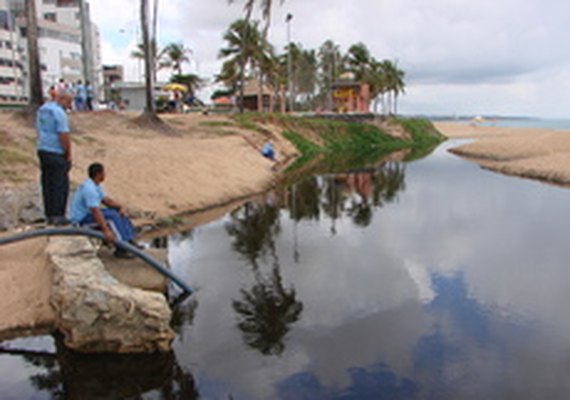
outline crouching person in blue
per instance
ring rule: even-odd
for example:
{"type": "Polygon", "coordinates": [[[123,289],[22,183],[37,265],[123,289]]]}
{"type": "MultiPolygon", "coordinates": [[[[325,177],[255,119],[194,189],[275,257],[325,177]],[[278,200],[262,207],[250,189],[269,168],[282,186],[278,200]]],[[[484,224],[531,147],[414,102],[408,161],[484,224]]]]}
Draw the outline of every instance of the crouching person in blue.
{"type": "MultiPolygon", "coordinates": [[[[74,194],[71,205],[70,214],[70,218],[73,224],[81,226],[89,226],[98,227],[103,233],[108,241],[114,241],[115,239],[127,242],[138,247],[138,244],[134,241],[135,237],[135,230],[131,222],[125,214],[123,206],[106,195],[101,185],[105,178],[105,170],[103,165],[99,163],[92,163],[88,169],[88,179],[84,181],[74,194]]],[[[130,258],[130,254],[120,248],[116,248],[114,255],[121,258],[130,258]]]]}

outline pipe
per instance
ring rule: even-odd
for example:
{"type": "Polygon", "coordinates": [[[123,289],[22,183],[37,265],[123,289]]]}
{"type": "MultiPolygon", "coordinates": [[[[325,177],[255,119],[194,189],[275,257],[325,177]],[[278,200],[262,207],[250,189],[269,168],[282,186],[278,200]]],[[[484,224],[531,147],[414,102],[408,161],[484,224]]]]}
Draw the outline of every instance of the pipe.
{"type": "MultiPolygon", "coordinates": [[[[7,237],[0,237],[0,246],[9,244],[24,240],[45,236],[85,236],[105,240],[103,233],[92,229],[84,228],[69,227],[65,228],[52,228],[29,231],[7,237]]],[[[163,266],[155,260],[134,246],[124,241],[116,240],[112,242],[115,246],[135,255],[163,275],[167,277],[181,288],[186,294],[191,294],[194,290],[180,278],[171,271],[163,266]]]]}

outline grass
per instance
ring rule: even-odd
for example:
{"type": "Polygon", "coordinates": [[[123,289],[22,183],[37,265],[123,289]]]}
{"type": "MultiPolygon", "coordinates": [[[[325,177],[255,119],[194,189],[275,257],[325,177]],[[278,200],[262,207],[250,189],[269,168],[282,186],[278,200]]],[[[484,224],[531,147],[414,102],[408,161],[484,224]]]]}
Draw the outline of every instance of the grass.
{"type": "Polygon", "coordinates": [[[275,113],[269,114],[247,113],[232,117],[240,127],[254,131],[263,131],[259,124],[272,124],[280,126],[284,131],[284,136],[296,146],[301,155],[288,170],[295,170],[317,158],[322,158],[322,165],[329,169],[355,168],[373,163],[392,152],[403,149],[411,150],[405,161],[410,161],[424,157],[430,153],[435,147],[445,139],[435,128],[429,120],[423,119],[414,119],[394,118],[394,122],[401,125],[410,135],[411,139],[396,138],[387,134],[378,127],[371,124],[324,119],[298,117],[275,113]]]}

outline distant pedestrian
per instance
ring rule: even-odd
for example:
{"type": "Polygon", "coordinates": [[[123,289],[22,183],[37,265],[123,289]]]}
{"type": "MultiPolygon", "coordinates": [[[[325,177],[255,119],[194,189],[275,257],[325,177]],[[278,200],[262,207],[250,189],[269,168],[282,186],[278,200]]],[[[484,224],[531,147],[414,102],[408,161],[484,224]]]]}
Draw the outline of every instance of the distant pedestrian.
{"type": "MultiPolygon", "coordinates": [[[[74,194],[71,205],[70,214],[70,218],[73,223],[81,226],[88,225],[96,225],[103,233],[108,241],[118,240],[127,242],[137,247],[141,247],[135,241],[135,230],[130,220],[126,215],[124,207],[116,201],[107,196],[101,185],[105,179],[105,170],[103,165],[99,163],[93,163],[88,168],[88,179],[84,181],[74,194]]],[[[128,254],[118,247],[115,252],[115,256],[123,258],[128,257],[128,254]]]]}
{"type": "Polygon", "coordinates": [[[58,92],[64,92],[69,91],[69,87],[63,78],[61,78],[58,83],[56,88],[58,92]]]}
{"type": "Polygon", "coordinates": [[[263,156],[273,161],[276,161],[276,156],[275,151],[273,145],[271,141],[267,141],[262,148],[261,152],[263,156]]]}
{"type": "Polygon", "coordinates": [[[37,138],[37,152],[40,163],[42,192],[45,215],[48,223],[58,225],[66,223],[65,214],[69,192],[69,171],[71,167],[71,145],[69,124],[66,110],[71,108],[72,96],[64,91],[56,94],[55,101],[46,103],[38,109],[36,118],[37,138]]]}
{"type": "Polygon", "coordinates": [[[93,111],[94,89],[92,85],[91,85],[90,81],[86,81],[85,85],[86,95],[86,110],[91,111],[93,111]]]}
{"type": "Polygon", "coordinates": [[[75,110],[78,111],[84,111],[86,106],[87,95],[86,88],[83,84],[81,80],[78,80],[74,88],[74,94],[75,110]]]}
{"type": "Polygon", "coordinates": [[[48,93],[50,101],[55,101],[57,96],[57,90],[55,86],[50,86],[48,93]]]}

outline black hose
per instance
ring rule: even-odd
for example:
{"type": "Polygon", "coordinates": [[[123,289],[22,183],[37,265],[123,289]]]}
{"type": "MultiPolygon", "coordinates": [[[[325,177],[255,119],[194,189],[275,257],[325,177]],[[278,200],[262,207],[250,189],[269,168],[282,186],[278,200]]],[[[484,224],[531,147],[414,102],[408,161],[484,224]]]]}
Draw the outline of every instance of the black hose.
{"type": "MultiPolygon", "coordinates": [[[[0,246],[9,244],[29,239],[45,236],[86,236],[103,240],[107,240],[102,232],[87,228],[66,227],[64,228],[52,228],[29,231],[6,237],[0,237],[0,246]]],[[[146,254],[136,247],[124,241],[114,240],[113,244],[117,247],[126,251],[134,255],[142,260],[163,275],[167,277],[181,288],[185,292],[190,295],[194,290],[171,271],[146,254]]]]}

